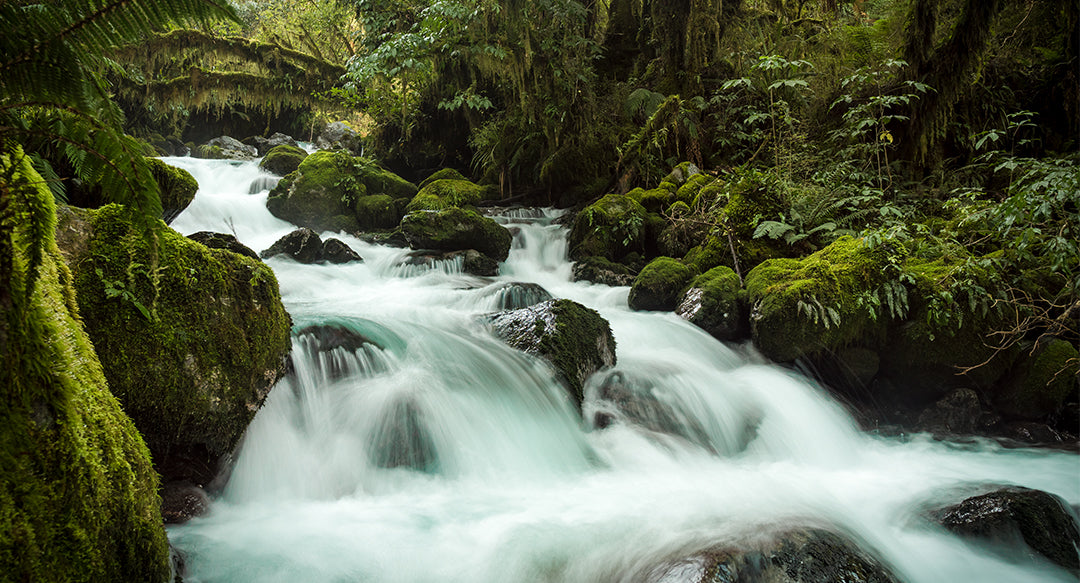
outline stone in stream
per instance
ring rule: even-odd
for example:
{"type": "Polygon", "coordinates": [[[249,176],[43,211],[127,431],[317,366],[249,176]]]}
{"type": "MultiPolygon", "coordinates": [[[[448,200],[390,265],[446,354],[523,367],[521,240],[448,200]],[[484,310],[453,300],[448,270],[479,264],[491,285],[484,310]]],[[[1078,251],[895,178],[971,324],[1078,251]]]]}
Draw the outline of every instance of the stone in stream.
{"type": "Polygon", "coordinates": [[[340,264],[352,262],[359,262],[363,261],[362,257],[341,240],[334,238],[330,238],[323,242],[321,254],[323,260],[329,263],[336,264],[340,264]]]}
{"type": "Polygon", "coordinates": [[[584,385],[590,376],[602,368],[615,365],[615,341],[608,323],[596,311],[567,299],[549,300],[527,308],[498,313],[487,317],[496,335],[512,347],[540,357],[552,364],[569,391],[573,401],[580,410],[584,397],[584,385]]]}
{"type": "Polygon", "coordinates": [[[936,510],[931,514],[935,521],[963,538],[985,545],[988,549],[1008,552],[1018,550],[1030,555],[1034,553],[1070,571],[1075,575],[1080,575],[1080,525],[1075,514],[1061,498],[1043,491],[1020,487],[1010,486],[968,498],[957,504],[936,510]]]}
{"type": "Polygon", "coordinates": [[[648,583],[900,583],[898,579],[880,559],[863,549],[854,541],[839,533],[819,528],[803,528],[763,537],[741,544],[726,544],[672,559],[633,575],[630,579],[648,583]]]}
{"type": "Polygon", "coordinates": [[[256,147],[243,144],[240,141],[228,136],[222,136],[209,140],[206,144],[196,147],[191,156],[198,158],[239,160],[243,161],[252,160],[258,156],[258,151],[256,147]]]}
{"type": "Polygon", "coordinates": [[[223,249],[258,260],[260,259],[258,254],[248,247],[239,242],[236,237],[230,234],[218,233],[207,231],[201,231],[188,235],[188,238],[192,240],[200,243],[210,248],[219,249],[223,249]]]}
{"type": "Polygon", "coordinates": [[[300,263],[310,264],[321,261],[323,244],[318,234],[307,228],[300,228],[284,236],[259,255],[265,260],[280,254],[285,254],[300,263]]]}

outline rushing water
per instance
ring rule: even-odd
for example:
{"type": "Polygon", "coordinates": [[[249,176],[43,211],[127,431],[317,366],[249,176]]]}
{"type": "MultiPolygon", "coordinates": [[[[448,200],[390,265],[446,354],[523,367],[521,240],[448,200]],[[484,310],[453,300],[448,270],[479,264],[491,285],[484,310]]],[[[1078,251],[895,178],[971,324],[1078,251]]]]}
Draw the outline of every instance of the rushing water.
{"type": "MultiPolygon", "coordinates": [[[[301,265],[281,257],[269,260],[297,329],[326,323],[356,331],[372,341],[355,350],[317,351],[312,336],[293,337],[294,374],[277,385],[248,430],[227,485],[206,516],[169,529],[170,541],[186,556],[187,582],[552,582],[637,581],[663,560],[786,526],[833,524],[885,559],[903,580],[915,582],[1075,581],[1075,577],[1050,565],[983,553],[924,521],[921,510],[934,501],[957,502],[955,487],[973,483],[1008,483],[1045,490],[1080,504],[1080,464],[1073,454],[1004,449],[988,442],[960,447],[917,437],[902,442],[862,435],[842,408],[808,380],[761,361],[751,350],[726,346],[671,314],[632,312],[626,306],[627,289],[571,282],[564,230],[550,221],[557,213],[547,210],[500,217],[518,232],[498,278],[473,278],[452,262],[424,269],[402,265],[408,251],[377,246],[337,233],[366,261],[347,265],[301,265]],[[599,311],[611,324],[618,345],[616,369],[593,375],[582,416],[571,404],[548,367],[495,341],[480,316],[504,305],[508,281],[538,283],[554,296],[569,298],[599,311]],[[632,422],[605,403],[587,399],[610,374],[668,411],[663,433],[632,422]],[[596,412],[615,415],[615,422],[600,430],[591,426],[596,412]]],[[[201,186],[195,201],[172,225],[183,234],[206,230],[230,233],[258,252],[295,228],[264,210],[270,180],[254,164],[174,158],[167,161],[191,171],[201,186]]]]}

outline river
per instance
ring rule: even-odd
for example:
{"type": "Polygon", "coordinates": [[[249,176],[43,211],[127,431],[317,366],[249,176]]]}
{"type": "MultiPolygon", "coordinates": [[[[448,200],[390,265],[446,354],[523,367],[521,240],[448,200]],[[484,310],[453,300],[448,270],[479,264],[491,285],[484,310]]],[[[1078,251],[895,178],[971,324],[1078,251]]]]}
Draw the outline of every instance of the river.
{"type": "MultiPolygon", "coordinates": [[[[727,346],[669,313],[629,311],[626,289],[571,281],[564,228],[552,223],[559,211],[543,209],[498,218],[517,232],[511,254],[494,279],[469,276],[452,262],[425,269],[400,265],[408,252],[333,233],[365,258],[361,264],[302,265],[280,256],[269,260],[296,329],[327,323],[354,330],[375,341],[352,354],[313,352],[309,337],[294,337],[294,374],[277,385],[247,431],[228,481],[206,515],[168,529],[170,541],[185,557],[188,583],[263,582],[565,582],[642,581],[656,564],[715,545],[734,544],[759,532],[803,525],[832,525],[883,558],[902,580],[914,582],[1076,581],[1075,577],[1051,565],[985,553],[925,521],[928,504],[959,501],[958,489],[981,483],[1015,484],[1055,493],[1074,506],[1080,503],[1080,464],[1076,455],[1035,449],[1007,449],[987,440],[951,445],[920,435],[891,439],[862,433],[842,407],[811,381],[764,361],[748,346],[727,346]],[[510,282],[531,282],[596,310],[611,324],[617,343],[617,366],[592,378],[582,416],[574,407],[545,364],[502,345],[484,324],[483,315],[498,309],[502,293],[510,282]],[[693,439],[658,433],[628,422],[593,428],[594,413],[605,404],[588,401],[597,383],[613,373],[668,407],[693,439]],[[420,469],[385,463],[388,453],[403,434],[419,435],[420,469]]],[[[194,202],[171,225],[183,234],[207,230],[230,233],[258,252],[295,228],[265,211],[267,177],[254,163],[171,158],[167,162],[191,171],[201,186],[194,202]]]]}

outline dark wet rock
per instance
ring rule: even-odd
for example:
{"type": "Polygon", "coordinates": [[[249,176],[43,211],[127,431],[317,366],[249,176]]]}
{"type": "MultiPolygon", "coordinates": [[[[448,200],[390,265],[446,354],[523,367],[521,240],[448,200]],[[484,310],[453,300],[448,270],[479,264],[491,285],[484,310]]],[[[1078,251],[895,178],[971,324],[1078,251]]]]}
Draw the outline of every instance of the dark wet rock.
{"type": "Polygon", "coordinates": [[[675,309],[676,314],[721,340],[733,340],[745,335],[749,328],[744,298],[745,294],[736,273],[728,267],[720,266],[692,280],[689,288],[682,295],[675,309]]]}
{"type": "Polygon", "coordinates": [[[936,434],[973,434],[980,425],[980,420],[983,414],[978,395],[973,389],[962,388],[953,391],[923,411],[919,416],[916,427],[920,430],[932,432],[936,434]]]}
{"type": "Polygon", "coordinates": [[[379,412],[379,416],[371,435],[371,442],[368,449],[370,461],[375,466],[385,468],[404,468],[427,472],[435,472],[438,468],[438,458],[436,448],[425,420],[424,411],[415,399],[409,396],[396,397],[379,412]]]}
{"type": "Polygon", "coordinates": [[[330,238],[323,242],[321,255],[322,260],[329,263],[338,264],[363,261],[362,257],[346,244],[340,240],[335,238],[330,238]]]}
{"type": "Polygon", "coordinates": [[[275,147],[266,153],[259,165],[263,169],[281,177],[297,170],[299,166],[308,155],[306,152],[298,147],[283,144],[275,147]]]}
{"type": "Polygon", "coordinates": [[[1015,421],[1002,424],[998,432],[1003,437],[1029,444],[1040,445],[1061,443],[1065,440],[1062,435],[1047,424],[1030,421],[1015,421]]]}
{"type": "Polygon", "coordinates": [[[180,524],[206,513],[209,508],[210,500],[204,489],[187,481],[177,481],[164,484],[161,491],[162,505],[162,517],[166,524],[180,524]]]}
{"type": "Polygon", "coordinates": [[[277,241],[269,248],[265,250],[260,254],[264,260],[280,254],[285,254],[298,262],[307,264],[316,263],[322,260],[322,252],[323,244],[318,234],[308,228],[300,228],[286,235],[277,241]]]}
{"type": "Polygon", "coordinates": [[[602,368],[615,365],[615,341],[608,323],[595,311],[570,300],[561,299],[548,301],[526,308],[494,314],[488,319],[496,335],[512,347],[543,358],[552,364],[569,389],[573,401],[580,407],[584,397],[584,385],[590,376],[602,368]]]}
{"type": "MultiPolygon", "coordinates": [[[[314,367],[322,377],[332,381],[343,378],[356,373],[356,360],[348,355],[354,355],[359,351],[380,350],[384,348],[383,344],[362,333],[338,324],[306,326],[295,333],[295,343],[301,347],[300,353],[319,354],[319,358],[313,359],[314,367]]],[[[376,370],[381,370],[381,365],[372,361],[368,364],[376,370]]],[[[295,372],[295,368],[289,372],[295,372]]]]}
{"type": "Polygon", "coordinates": [[[573,265],[573,281],[586,281],[611,286],[631,286],[637,274],[624,265],[610,261],[602,257],[585,257],[573,265]]]}
{"type": "Polygon", "coordinates": [[[757,419],[749,420],[736,444],[715,443],[694,411],[692,405],[681,399],[679,395],[656,385],[646,378],[637,376],[627,371],[616,370],[607,374],[598,382],[594,379],[586,391],[587,407],[592,413],[593,428],[602,429],[616,423],[628,424],[650,433],[674,437],[698,446],[712,453],[731,454],[743,450],[756,434],[757,419]]]}
{"type": "Polygon", "coordinates": [[[645,266],[637,276],[632,284],[628,298],[628,304],[631,309],[638,310],[651,310],[670,311],[675,309],[680,293],[690,281],[693,276],[691,269],[675,259],[667,257],[658,257],[645,266]]]}
{"type": "Polygon", "coordinates": [[[383,233],[361,233],[357,236],[366,242],[394,248],[405,248],[409,247],[408,241],[400,229],[395,229],[391,231],[383,233]]]}
{"type": "Polygon", "coordinates": [[[1080,528],[1075,514],[1061,498],[1039,490],[1011,486],[966,499],[958,504],[937,510],[932,514],[935,521],[954,533],[967,539],[985,544],[991,549],[1032,552],[1076,574],[1080,574],[1080,557],[1077,550],[1080,545],[1080,528]]]}
{"type": "Polygon", "coordinates": [[[1077,391],[1080,353],[1073,343],[1057,338],[1042,339],[1030,356],[1025,357],[996,391],[994,403],[997,410],[1012,418],[1028,420],[1041,420],[1058,411],[1063,405],[1066,399],[1077,391]]]}
{"type": "Polygon", "coordinates": [[[548,291],[538,284],[533,283],[509,282],[492,289],[489,293],[496,297],[497,307],[501,310],[514,310],[528,307],[554,299],[548,291]]]}
{"type": "Polygon", "coordinates": [[[260,259],[259,255],[253,250],[239,242],[236,237],[230,234],[218,233],[207,231],[200,231],[186,236],[192,240],[198,242],[210,248],[227,250],[256,260],[260,259]]]}
{"type": "Polygon", "coordinates": [[[401,230],[413,249],[429,249],[451,251],[474,249],[498,261],[504,261],[508,256],[511,243],[510,233],[506,229],[490,218],[484,217],[474,211],[458,208],[449,208],[441,211],[419,211],[408,214],[401,222],[401,230]]]}
{"type": "Polygon", "coordinates": [[[254,136],[243,140],[243,143],[255,147],[257,151],[257,156],[265,156],[274,148],[278,146],[285,145],[295,148],[299,148],[298,143],[291,136],[278,132],[276,132],[268,138],[260,136],[254,136]]]}
{"type": "Polygon", "coordinates": [[[227,136],[221,136],[210,140],[206,144],[196,147],[192,153],[192,157],[214,159],[247,160],[252,160],[258,156],[258,150],[253,146],[249,146],[242,143],[234,138],[227,136]]]}
{"type": "Polygon", "coordinates": [[[345,123],[340,121],[329,123],[320,133],[315,140],[315,145],[321,150],[346,150],[355,155],[360,155],[362,152],[362,143],[359,134],[345,123]]]}
{"type": "Polygon", "coordinates": [[[340,348],[350,352],[354,352],[367,344],[377,345],[373,340],[364,335],[339,325],[313,325],[304,327],[296,332],[297,337],[309,336],[316,351],[325,352],[340,348]]]}
{"type": "Polygon", "coordinates": [[[650,583],[814,583],[899,583],[898,579],[882,561],[843,535],[827,530],[809,528],[786,532],[764,540],[742,545],[727,545],[709,549],[687,556],[674,558],[632,578],[650,583]]]}

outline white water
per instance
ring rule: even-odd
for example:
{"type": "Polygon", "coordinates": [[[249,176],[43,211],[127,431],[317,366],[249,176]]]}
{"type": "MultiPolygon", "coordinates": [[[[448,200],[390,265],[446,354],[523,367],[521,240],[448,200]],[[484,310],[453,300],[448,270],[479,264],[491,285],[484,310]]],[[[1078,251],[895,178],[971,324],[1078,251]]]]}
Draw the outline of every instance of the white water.
{"type": "MultiPolygon", "coordinates": [[[[285,302],[297,325],[337,323],[375,340],[352,355],[340,350],[313,357],[307,337],[294,340],[295,376],[279,383],[249,429],[228,484],[208,515],[169,529],[170,541],[186,556],[187,582],[555,582],[640,581],[662,561],[785,526],[834,525],[882,556],[905,582],[954,582],[1076,581],[1055,566],[985,554],[921,520],[920,509],[927,502],[959,500],[948,492],[958,485],[987,482],[1017,484],[1053,492],[1073,505],[1080,503],[1080,463],[1075,455],[1031,450],[1006,450],[989,443],[958,447],[918,437],[905,442],[863,436],[843,410],[810,382],[722,344],[670,314],[630,312],[626,306],[627,289],[571,282],[563,235],[547,211],[542,220],[504,219],[522,230],[498,279],[475,278],[452,265],[422,273],[398,266],[408,251],[370,245],[349,236],[337,235],[366,259],[362,264],[309,266],[271,258],[285,302]],[[595,411],[614,411],[608,403],[588,402],[583,421],[546,366],[495,341],[477,318],[497,305],[496,294],[509,281],[536,282],[557,297],[567,297],[596,309],[611,323],[618,345],[618,366],[626,385],[670,406],[685,436],[655,433],[623,419],[603,429],[590,429],[595,411]],[[424,471],[386,464],[388,443],[403,433],[423,433],[424,471]],[[327,374],[330,359],[349,374],[327,374]]],[[[192,172],[202,187],[192,205],[172,225],[184,234],[206,229],[232,233],[258,252],[294,228],[265,211],[266,192],[248,194],[252,181],[261,176],[255,164],[173,158],[167,160],[192,172]]],[[[607,371],[595,375],[588,391],[595,395],[607,371]]]]}

